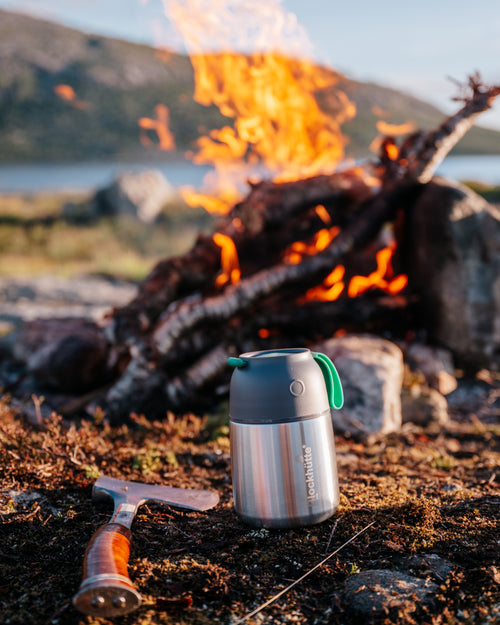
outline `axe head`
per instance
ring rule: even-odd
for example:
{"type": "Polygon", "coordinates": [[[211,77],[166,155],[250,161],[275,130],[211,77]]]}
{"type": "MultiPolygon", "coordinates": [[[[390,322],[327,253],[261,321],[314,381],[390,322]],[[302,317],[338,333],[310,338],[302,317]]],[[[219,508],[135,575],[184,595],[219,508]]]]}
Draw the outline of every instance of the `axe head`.
{"type": "Polygon", "coordinates": [[[219,495],[213,491],[180,488],[125,481],[101,475],[93,486],[93,499],[100,500],[110,498],[114,501],[115,509],[122,504],[128,504],[136,509],[142,504],[148,501],[153,501],[191,510],[202,511],[211,508],[219,502],[219,495]]]}

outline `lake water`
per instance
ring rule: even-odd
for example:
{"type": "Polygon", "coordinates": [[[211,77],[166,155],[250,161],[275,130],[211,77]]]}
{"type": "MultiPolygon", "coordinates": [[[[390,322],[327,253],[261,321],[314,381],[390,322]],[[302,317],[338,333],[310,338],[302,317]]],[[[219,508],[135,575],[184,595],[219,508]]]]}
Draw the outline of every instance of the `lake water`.
{"type": "MultiPolygon", "coordinates": [[[[175,187],[187,185],[199,186],[204,176],[211,168],[204,166],[198,166],[186,161],[185,162],[149,163],[125,163],[119,162],[97,163],[59,164],[0,165],[0,193],[5,193],[68,190],[91,190],[108,185],[116,175],[128,171],[137,171],[149,168],[159,169],[175,187]]],[[[500,185],[500,155],[496,156],[456,156],[445,159],[437,173],[453,180],[471,180],[500,185]]]]}
{"type": "Polygon", "coordinates": [[[0,165],[0,193],[72,190],[90,190],[103,187],[111,183],[115,176],[125,172],[149,169],[161,170],[169,182],[176,187],[188,185],[199,186],[204,176],[211,169],[206,166],[198,166],[186,161],[161,163],[155,162],[148,163],[100,162],[91,162],[55,164],[0,165]]]}

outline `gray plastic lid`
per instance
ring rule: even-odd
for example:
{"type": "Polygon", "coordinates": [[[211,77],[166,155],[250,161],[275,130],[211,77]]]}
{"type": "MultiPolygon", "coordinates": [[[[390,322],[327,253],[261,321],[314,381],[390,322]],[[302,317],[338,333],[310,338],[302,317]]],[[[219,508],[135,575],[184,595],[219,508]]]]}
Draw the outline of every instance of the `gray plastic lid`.
{"type": "Polygon", "coordinates": [[[307,419],[330,411],[329,395],[322,366],[316,359],[310,350],[303,348],[289,348],[245,353],[238,358],[229,358],[229,364],[236,367],[231,379],[229,412],[231,421],[243,423],[279,423],[307,419]]]}

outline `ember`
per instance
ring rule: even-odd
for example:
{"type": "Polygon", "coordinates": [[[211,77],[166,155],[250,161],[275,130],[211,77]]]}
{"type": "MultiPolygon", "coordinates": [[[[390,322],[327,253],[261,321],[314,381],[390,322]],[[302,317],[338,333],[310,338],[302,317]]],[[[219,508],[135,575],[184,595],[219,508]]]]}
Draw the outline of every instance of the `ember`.
{"type": "Polygon", "coordinates": [[[54,91],[60,98],[68,101],[72,101],[76,100],[76,94],[73,88],[69,85],[63,84],[59,84],[54,87],[54,91]]]}
{"type": "Polygon", "coordinates": [[[143,117],[139,119],[138,123],[141,129],[140,139],[143,145],[151,145],[152,142],[147,133],[147,131],[154,131],[159,139],[158,148],[161,150],[169,151],[175,149],[175,140],[169,128],[169,110],[164,104],[158,104],[155,108],[157,119],[152,119],[143,117]]]}
{"type": "Polygon", "coordinates": [[[67,102],[72,106],[76,108],[83,109],[88,107],[87,103],[78,99],[77,95],[73,88],[69,85],[65,84],[59,84],[54,87],[54,92],[58,97],[67,102]]]}
{"type": "Polygon", "coordinates": [[[222,271],[217,277],[215,282],[217,286],[222,286],[229,281],[234,284],[239,282],[241,274],[236,248],[231,238],[221,233],[216,233],[212,236],[214,241],[221,249],[221,259],[222,271]]]}

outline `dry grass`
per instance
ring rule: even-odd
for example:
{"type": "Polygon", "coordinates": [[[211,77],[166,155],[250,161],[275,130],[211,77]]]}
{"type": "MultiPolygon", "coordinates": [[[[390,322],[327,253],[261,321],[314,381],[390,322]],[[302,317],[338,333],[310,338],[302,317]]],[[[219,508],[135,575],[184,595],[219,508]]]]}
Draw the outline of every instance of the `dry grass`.
{"type": "Polygon", "coordinates": [[[13,276],[52,274],[68,277],[77,274],[104,274],[123,279],[142,280],[160,259],[170,256],[180,255],[190,248],[199,232],[212,226],[209,218],[201,209],[197,211],[180,204],[167,207],[162,219],[156,224],[144,224],[127,215],[111,218],[92,220],[88,218],[89,197],[85,195],[39,194],[24,196],[11,195],[0,197],[0,275],[13,276]],[[77,218],[65,218],[63,214],[64,205],[69,202],[76,206],[77,218]]]}

